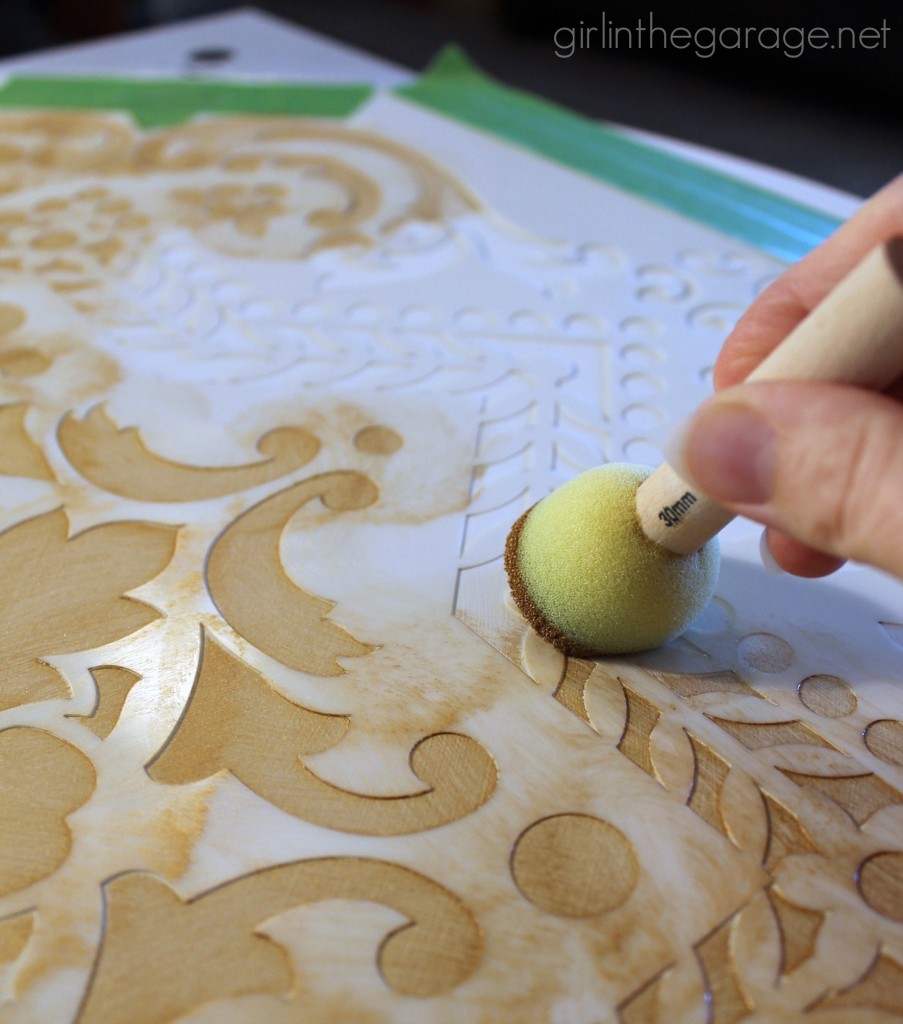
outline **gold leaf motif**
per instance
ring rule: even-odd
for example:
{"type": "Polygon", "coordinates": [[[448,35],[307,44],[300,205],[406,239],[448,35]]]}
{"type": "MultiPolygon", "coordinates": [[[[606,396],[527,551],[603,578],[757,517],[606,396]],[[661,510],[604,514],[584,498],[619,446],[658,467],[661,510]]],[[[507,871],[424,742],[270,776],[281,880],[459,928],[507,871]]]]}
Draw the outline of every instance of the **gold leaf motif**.
{"type": "Polygon", "coordinates": [[[618,1024],[664,1024],[664,1019],[661,1014],[662,1001],[660,997],[661,985],[668,972],[667,968],[645,983],[617,1007],[618,1015],[618,1024]]]}
{"type": "Polygon", "coordinates": [[[591,661],[568,657],[565,664],[565,669],[554,695],[555,699],[580,719],[590,725],[590,721],[584,702],[584,692],[586,683],[590,676],[597,667],[595,663],[591,661]]]}
{"type": "Polygon", "coordinates": [[[709,1024],[736,1024],[750,1014],[754,1007],[753,1001],[745,991],[738,976],[730,946],[730,932],[733,921],[733,917],[719,926],[695,947],[706,985],[706,1000],[709,1005],[709,1024]]]}
{"type": "Polygon", "coordinates": [[[650,674],[656,678],[673,692],[684,698],[691,698],[710,693],[718,693],[728,696],[750,696],[764,699],[761,694],[733,671],[721,671],[708,673],[688,674],[654,671],[650,670],[650,674]]]}
{"type": "Polygon", "coordinates": [[[707,744],[688,732],[687,734],[694,757],[694,774],[692,788],[686,804],[714,828],[724,835],[728,834],[720,809],[720,795],[725,780],[732,766],[707,744]]]}
{"type": "Polygon", "coordinates": [[[280,537],[289,519],[308,502],[318,497],[328,509],[343,511],[367,508],[378,499],[377,487],[363,474],[347,471],[336,471],[313,476],[269,497],[239,516],[218,538],[210,552],[205,570],[210,594],[226,621],[241,635],[260,650],[291,668],[321,676],[341,675],[345,670],[336,659],[367,655],[373,648],[356,640],[349,632],[325,618],[335,605],[300,588],[285,574],[279,553],[280,537]]]}
{"type": "Polygon", "coordinates": [[[395,835],[420,831],[459,819],[483,804],[494,790],[498,774],[494,763],[482,746],[468,737],[449,733],[434,734],[419,742],[411,753],[411,769],[427,784],[424,790],[409,795],[375,797],[338,788],[314,775],[300,760],[300,754],[315,754],[338,744],[348,728],[348,718],[313,712],[278,695],[264,678],[210,637],[202,645],[201,661],[194,688],[181,722],[157,757],[146,767],[154,781],[179,785],[208,778],[225,768],[255,793],[287,813],[327,828],[362,834],[395,835]]]}
{"type": "Polygon", "coordinates": [[[26,727],[14,727],[0,732],[0,897],[21,890],[54,872],[68,855],[71,845],[71,836],[65,817],[86,802],[94,791],[96,776],[90,761],[72,745],[42,730],[26,727]]]}
{"type": "Polygon", "coordinates": [[[29,435],[25,427],[25,417],[28,407],[24,402],[0,406],[0,474],[43,480],[53,480],[54,476],[40,448],[29,435]]]}
{"type": "Polygon", "coordinates": [[[825,913],[797,906],[783,897],[779,891],[772,887],[765,890],[779,927],[781,938],[781,964],[779,970],[781,976],[789,975],[814,954],[817,937],[826,917],[825,913]]]}
{"type": "Polygon", "coordinates": [[[732,721],[711,715],[705,716],[718,725],[749,750],[759,750],[775,746],[790,744],[803,744],[817,746],[833,750],[840,750],[805,723],[798,720],[767,723],[732,721]]]}
{"type": "Polygon", "coordinates": [[[249,775],[257,776],[256,763],[262,777],[277,779],[292,776],[297,770],[299,755],[319,753],[337,744],[347,732],[349,721],[347,717],[316,712],[290,701],[273,689],[266,679],[202,630],[198,670],[192,691],[180,721],[162,749],[147,766],[148,774],[159,783],[182,784],[207,778],[226,767],[241,779],[246,765],[249,775]]]}
{"type": "Polygon", "coordinates": [[[69,687],[54,669],[39,660],[43,656],[92,649],[129,635],[160,617],[150,605],[122,595],[157,576],[170,563],[178,528],[153,523],[128,521],[99,525],[70,538],[66,513],[60,509],[21,522],[0,534],[0,573],[4,582],[0,595],[0,709],[34,701],[69,696],[69,687]]]}
{"type": "Polygon", "coordinates": [[[27,910],[4,919],[0,921],[0,966],[12,963],[21,955],[34,929],[35,911],[27,910]]]}
{"type": "Polygon", "coordinates": [[[799,786],[816,790],[841,807],[860,827],[875,813],[882,808],[903,802],[903,795],[874,773],[868,773],[849,776],[817,776],[794,772],[781,768],[782,772],[799,786]]]}
{"type": "Polygon", "coordinates": [[[618,750],[650,776],[655,778],[656,774],[651,755],[651,734],[661,716],[660,710],[651,702],[626,684],[621,679],[621,685],[627,702],[627,714],[624,729],[617,746],[618,750]]]}
{"type": "Polygon", "coordinates": [[[895,960],[880,951],[865,973],[851,985],[818,1001],[815,1006],[818,1010],[839,1007],[864,1007],[898,1015],[903,1013],[903,967],[895,960]]]}
{"type": "Polygon", "coordinates": [[[105,739],[112,731],[117,723],[126,700],[133,686],[141,679],[140,675],[120,666],[100,666],[89,670],[97,690],[97,698],[94,710],[88,715],[66,715],[77,720],[101,739],[105,739]]]}
{"type": "Polygon", "coordinates": [[[98,959],[78,1020],[80,1024],[108,1024],[116,1020],[134,1024],[164,1024],[211,999],[255,993],[284,994],[293,985],[289,959],[279,945],[254,931],[262,922],[294,908],[324,900],[339,899],[374,902],[393,908],[408,918],[409,923],[389,933],[376,954],[384,982],[401,994],[419,997],[435,996],[452,989],[472,973],[482,954],[482,931],[468,908],[452,893],[423,875],[398,865],[366,858],[334,857],[278,865],[237,879],[185,901],[159,879],[138,872],[119,876],[104,884],[106,926],[98,959]]]}
{"type": "Polygon", "coordinates": [[[94,406],[81,421],[70,412],[60,422],[57,433],[60,446],[69,461],[84,478],[108,492],[132,499],[155,502],[183,502],[209,499],[242,491],[273,480],[299,469],[313,459],[319,450],[319,441],[305,429],[288,427],[275,429],[263,435],[257,442],[257,450],[267,457],[265,461],[232,467],[201,467],[182,464],[165,459],[148,450],[135,427],[119,429],[102,406],[94,406]]]}
{"type": "Polygon", "coordinates": [[[760,790],[765,807],[768,823],[768,839],[763,861],[766,868],[773,872],[778,864],[784,857],[794,854],[819,853],[818,849],[800,822],[796,814],[764,790],[760,790]]]}

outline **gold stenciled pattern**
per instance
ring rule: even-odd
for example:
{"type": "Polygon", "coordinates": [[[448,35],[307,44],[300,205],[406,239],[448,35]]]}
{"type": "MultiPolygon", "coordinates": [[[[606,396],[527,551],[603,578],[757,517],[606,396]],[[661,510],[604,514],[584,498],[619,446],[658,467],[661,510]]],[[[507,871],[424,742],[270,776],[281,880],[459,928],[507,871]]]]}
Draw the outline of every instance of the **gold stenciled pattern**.
{"type": "MultiPolygon", "coordinates": [[[[731,655],[695,636],[695,663],[602,666],[531,652],[551,702],[512,667],[524,645],[522,624],[508,615],[502,637],[479,632],[505,606],[484,519],[524,494],[518,459],[539,475],[547,420],[555,462],[574,467],[610,454],[595,411],[568,392],[547,395],[611,345],[599,319],[570,316],[555,337],[531,295],[501,324],[492,309],[458,303],[451,333],[405,284],[403,296],[338,306],[341,324],[314,323],[317,301],[267,310],[215,273],[209,288],[237,295],[233,304],[197,309],[185,297],[210,269],[203,252],[272,262],[391,270],[394,245],[412,249],[481,207],[453,177],[414,151],[365,129],[285,118],[220,118],[144,135],[114,114],[1,114],[0,473],[21,498],[4,519],[3,722],[6,851],[0,859],[0,964],[10,997],[41,1019],[166,1021],[261,1013],[333,1024],[365,1004],[368,1024],[436,1019],[544,1024],[555,1015],[649,1023],[706,1013],[716,1023],[858,1007],[900,1011],[899,849],[889,822],[899,810],[899,709],[877,712],[855,674],[826,662],[791,677],[797,653],[777,628],[756,625],[732,637],[731,655]],[[442,554],[456,544],[478,563],[454,600],[479,576],[476,612],[449,620],[442,554]],[[180,312],[174,339],[113,294],[151,276],[163,313],[180,312]],[[205,382],[232,342],[243,344],[260,378],[230,377],[222,404],[205,382]],[[165,376],[213,323],[227,330],[200,353],[194,387],[165,376]],[[309,360],[310,377],[265,376],[277,330],[293,360],[309,360]],[[491,358],[483,331],[504,346],[528,342],[530,359],[491,358]],[[449,401],[411,403],[421,382],[439,379],[449,401]],[[144,257],[156,245],[175,258],[166,275],[144,257]],[[136,331],[112,356],[108,333],[125,323],[136,331]],[[781,678],[793,700],[776,701],[767,683],[781,678]],[[525,401],[504,388],[514,379],[533,389],[525,401]],[[859,956],[838,952],[839,927],[859,956]],[[394,320],[380,303],[404,303],[394,320]]],[[[732,306],[704,301],[693,275],[709,261],[687,257],[679,275],[657,262],[640,265],[638,301],[676,306],[694,293],[691,326],[713,330],[732,306]]],[[[654,317],[621,321],[624,389],[665,386],[647,360],[659,360],[654,317]]],[[[611,272],[617,255],[584,249],[572,258],[584,270],[611,272]]],[[[574,285],[565,252],[543,269],[562,294],[574,285]]],[[[514,272],[527,281],[552,248],[526,253],[514,272]]],[[[496,236],[480,253],[482,278],[495,257],[496,236]]]]}
{"type": "Polygon", "coordinates": [[[212,248],[232,255],[286,259],[306,258],[321,249],[368,245],[413,221],[439,222],[479,205],[461,184],[420,154],[372,132],[285,118],[222,118],[160,131],[146,139],[116,116],[78,112],[52,114],[0,114],[0,274],[39,276],[85,311],[100,308],[103,279],[110,270],[120,269],[153,237],[165,228],[186,227],[212,248]],[[27,206],[16,200],[26,188],[33,199],[27,206]],[[396,180],[392,191],[382,188],[381,179],[396,180]],[[85,187],[86,175],[103,182],[85,187]]]}
{"type": "MultiPolygon", "coordinates": [[[[318,779],[298,758],[339,744],[350,726],[347,717],[315,713],[279,695],[266,679],[210,637],[203,639],[196,686],[177,728],[147,769],[158,785],[190,784],[227,769],[271,804],[330,829],[380,836],[434,829],[471,813],[493,794],[498,770],[482,746],[464,735],[438,733],[423,738],[412,751],[410,764],[427,788],[393,798],[353,792],[318,779]],[[228,727],[218,741],[210,722],[228,727]]],[[[145,522],[104,523],[74,534],[61,508],[11,526],[0,538],[0,552],[11,587],[3,635],[10,648],[6,704],[67,697],[68,687],[62,673],[29,654],[99,647],[109,638],[131,635],[161,618],[161,611],[123,594],[164,571],[175,556],[179,526],[145,522]]],[[[164,1020],[211,997],[246,992],[283,992],[291,978],[275,947],[267,964],[246,960],[241,942],[261,943],[252,936],[239,938],[237,907],[247,901],[259,910],[261,893],[285,891],[284,909],[306,902],[297,885],[308,876],[316,898],[379,900],[410,914],[414,929],[379,947],[380,970],[387,983],[402,993],[429,995],[457,985],[477,964],[483,939],[466,905],[429,879],[390,863],[348,858],[286,866],[230,883],[238,900],[210,900],[197,904],[217,923],[223,955],[217,972],[192,967],[159,1007],[130,982],[137,1001],[129,1012],[134,1019],[164,1020]],[[244,979],[227,967],[232,956],[253,967],[244,979]]],[[[276,542],[288,519],[316,497],[335,513],[368,507],[379,491],[363,473],[340,471],[311,476],[273,494],[235,519],[212,543],[207,567],[211,592],[228,619],[269,650],[274,630],[237,596],[243,586],[270,592],[277,604],[282,589],[301,615],[298,669],[323,676],[342,670],[337,658],[365,656],[371,650],[327,619],[333,604],[300,589],[285,576],[276,542]],[[248,523],[253,544],[270,533],[268,558],[228,547],[248,523]],[[246,562],[267,569],[257,585],[240,568],[246,562]]],[[[106,458],[123,436],[101,406],[82,419],[64,415],[57,429],[62,452],[87,481],[109,493],[161,504],[217,500],[297,471],[317,456],[322,445],[313,433],[297,428],[277,428],[262,437],[257,447],[270,461],[219,470],[162,460],[144,447],[136,430],[126,435],[136,457],[106,458]]],[[[24,787],[21,771],[8,780],[18,798],[5,803],[9,849],[0,862],[8,891],[15,892],[58,868],[72,846],[66,819],[94,790],[93,773],[86,791],[81,776],[92,762],[76,748],[36,729],[0,732],[15,747],[13,759],[24,771],[39,753],[44,767],[24,787]],[[28,798],[32,784],[56,789],[59,811],[28,798]],[[42,857],[28,853],[38,841],[42,857]]],[[[182,967],[190,963],[177,940],[179,916],[163,912],[173,898],[160,880],[128,875],[108,883],[109,917],[94,978],[90,982],[79,1020],[105,1019],[121,1001],[121,970],[133,975],[134,952],[129,927],[118,923],[135,898],[144,922],[162,914],[160,940],[145,936],[152,948],[169,949],[182,967]]],[[[90,672],[97,696],[91,712],[65,716],[108,743],[141,676],[126,665],[99,665],[90,672]]],[[[386,427],[364,426],[356,434],[393,442],[359,446],[363,456],[383,459],[399,448],[401,437],[386,427]]],[[[16,917],[6,930],[10,961],[28,952],[31,932],[16,917]]],[[[172,972],[162,960],[147,960],[148,978],[172,972]]],[[[14,406],[14,425],[22,434],[25,406],[14,406]]],[[[30,469],[26,459],[12,470],[30,469]]]]}

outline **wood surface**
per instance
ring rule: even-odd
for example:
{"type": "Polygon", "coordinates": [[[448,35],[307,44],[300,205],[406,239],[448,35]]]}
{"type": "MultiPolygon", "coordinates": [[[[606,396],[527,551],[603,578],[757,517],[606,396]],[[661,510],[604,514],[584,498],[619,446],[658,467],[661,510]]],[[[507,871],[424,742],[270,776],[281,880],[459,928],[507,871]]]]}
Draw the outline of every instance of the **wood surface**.
{"type": "Polygon", "coordinates": [[[619,227],[607,215],[628,200],[524,154],[492,152],[562,201],[552,229],[511,218],[507,190],[477,198],[454,130],[387,100],[358,125],[225,117],[144,135],[117,113],[0,113],[0,527],[0,1022],[93,1024],[602,1024],[886,1024],[903,1016],[903,637],[898,588],[854,568],[818,585],[766,576],[737,534],[712,604],[682,639],[652,654],[599,662],[564,657],[530,632],[508,598],[500,554],[511,522],[554,484],[595,461],[640,455],[667,426],[683,389],[703,388],[719,336],[779,264],[639,203],[619,227]]]}

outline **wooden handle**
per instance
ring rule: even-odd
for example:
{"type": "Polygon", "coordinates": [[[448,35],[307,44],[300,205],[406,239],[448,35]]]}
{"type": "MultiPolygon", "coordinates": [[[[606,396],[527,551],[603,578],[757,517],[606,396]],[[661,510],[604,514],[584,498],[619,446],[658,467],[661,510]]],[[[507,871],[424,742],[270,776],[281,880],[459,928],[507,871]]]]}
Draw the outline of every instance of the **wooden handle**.
{"type": "MultiPolygon", "coordinates": [[[[903,374],[903,236],[897,236],[877,248],[860,262],[746,379],[751,380],[817,380],[851,384],[875,390],[882,389],[903,374]]],[[[682,479],[666,462],[644,481],[637,491],[637,513],[642,529],[652,541],[678,554],[688,554],[700,548],[734,517],[682,479]]]]}

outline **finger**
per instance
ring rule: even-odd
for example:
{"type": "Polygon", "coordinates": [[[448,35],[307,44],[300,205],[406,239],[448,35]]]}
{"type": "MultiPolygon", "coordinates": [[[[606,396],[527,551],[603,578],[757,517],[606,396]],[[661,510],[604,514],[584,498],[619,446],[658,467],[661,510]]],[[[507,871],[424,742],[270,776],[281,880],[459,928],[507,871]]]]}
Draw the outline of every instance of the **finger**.
{"type": "Polygon", "coordinates": [[[784,532],[811,548],[840,559],[851,558],[903,575],[903,407],[883,395],[844,385],[810,382],[756,382],[727,390],[705,403],[685,428],[674,467],[720,505],[784,532]]]}
{"type": "Polygon", "coordinates": [[[867,253],[879,243],[903,231],[903,174],[877,193],[827,240],[786,271],[753,302],[727,338],[715,364],[714,387],[719,390],[741,382],[762,360],[836,285],[867,253]]]}
{"type": "Polygon", "coordinates": [[[786,572],[800,577],[815,578],[826,576],[840,568],[844,564],[845,559],[816,550],[775,528],[769,527],[766,531],[766,542],[772,558],[777,565],[786,572]]]}

